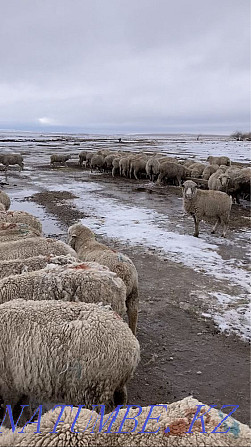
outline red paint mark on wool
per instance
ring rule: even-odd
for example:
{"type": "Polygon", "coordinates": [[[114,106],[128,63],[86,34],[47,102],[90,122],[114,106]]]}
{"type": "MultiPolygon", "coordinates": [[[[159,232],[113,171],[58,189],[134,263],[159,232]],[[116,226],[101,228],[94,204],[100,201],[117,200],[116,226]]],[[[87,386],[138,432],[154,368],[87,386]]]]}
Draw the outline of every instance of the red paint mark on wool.
{"type": "Polygon", "coordinates": [[[81,264],[76,266],[71,266],[68,268],[79,270],[85,270],[90,269],[90,266],[89,266],[85,264],[81,264]]]}

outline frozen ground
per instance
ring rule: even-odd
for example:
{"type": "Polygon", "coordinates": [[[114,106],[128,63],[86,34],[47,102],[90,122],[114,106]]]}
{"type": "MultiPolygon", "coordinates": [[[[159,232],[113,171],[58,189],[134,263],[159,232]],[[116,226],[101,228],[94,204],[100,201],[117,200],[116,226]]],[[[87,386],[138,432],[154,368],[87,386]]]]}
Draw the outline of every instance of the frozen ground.
{"type": "MultiPolygon", "coordinates": [[[[185,266],[201,275],[210,277],[212,282],[212,289],[200,291],[199,285],[191,292],[201,303],[201,312],[214,320],[221,330],[233,332],[246,339],[250,339],[250,306],[249,302],[250,282],[250,273],[248,269],[249,258],[248,247],[250,232],[241,230],[229,232],[227,239],[220,238],[220,234],[214,236],[210,234],[210,227],[202,224],[201,236],[197,239],[192,236],[193,222],[183,213],[181,197],[175,195],[172,202],[165,207],[159,198],[150,196],[145,192],[139,192],[130,199],[130,191],[123,191],[119,186],[116,192],[112,192],[108,185],[101,182],[98,175],[92,177],[92,181],[88,182],[89,174],[79,174],[78,178],[71,171],[64,178],[64,183],[62,188],[62,177],[55,169],[48,172],[39,172],[32,176],[31,190],[22,190],[18,192],[11,192],[12,199],[19,202],[14,202],[13,207],[18,209],[22,208],[38,215],[44,223],[44,233],[62,234],[52,215],[48,218],[41,206],[20,201],[38,191],[68,191],[78,197],[71,200],[73,206],[89,217],[82,218],[82,223],[90,227],[98,234],[134,247],[144,247],[155,252],[159,257],[164,258],[180,266],[185,266]]],[[[151,184],[146,182],[146,186],[151,188],[151,184]]]]}
{"type": "MultiPolygon", "coordinates": [[[[52,152],[70,152],[76,160],[80,150],[87,148],[121,148],[114,136],[71,136],[63,138],[59,136],[14,136],[5,134],[0,143],[0,151],[23,152],[25,161],[25,170],[19,173],[13,168],[4,189],[12,198],[12,209],[23,209],[39,217],[46,235],[65,240],[68,226],[80,219],[97,233],[97,237],[114,248],[125,252],[131,257],[139,273],[140,295],[140,307],[138,331],[142,359],[134,378],[129,387],[129,403],[147,405],[159,402],[171,402],[191,394],[205,403],[221,405],[233,402],[240,405],[240,420],[248,423],[250,403],[246,387],[249,377],[249,348],[246,341],[250,339],[249,298],[249,264],[250,218],[247,202],[233,206],[229,232],[226,239],[210,234],[210,226],[202,223],[200,239],[193,238],[193,221],[183,213],[180,189],[172,186],[158,187],[145,180],[137,181],[118,178],[113,179],[110,175],[91,174],[87,171],[78,169],[73,160],[67,168],[50,168],[49,157],[52,152]]],[[[191,136],[132,136],[122,138],[129,141],[123,144],[123,150],[139,150],[177,154],[180,158],[193,157],[203,160],[209,155],[229,155],[234,161],[248,161],[248,143],[227,141],[225,137],[197,139],[191,136]]],[[[0,180],[4,181],[4,175],[0,173],[0,180]]]]}

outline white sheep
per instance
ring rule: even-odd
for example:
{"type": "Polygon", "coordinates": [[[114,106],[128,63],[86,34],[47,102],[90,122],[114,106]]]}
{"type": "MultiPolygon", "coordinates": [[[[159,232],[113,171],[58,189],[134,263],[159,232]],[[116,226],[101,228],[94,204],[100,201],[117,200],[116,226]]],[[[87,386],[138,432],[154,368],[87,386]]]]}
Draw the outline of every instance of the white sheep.
{"type": "Polygon", "coordinates": [[[24,166],[23,160],[23,156],[20,154],[0,154],[0,163],[2,163],[5,167],[5,171],[7,172],[9,165],[19,165],[19,171],[23,170],[24,166]]]}
{"type": "Polygon", "coordinates": [[[230,161],[229,157],[223,156],[208,156],[207,161],[210,165],[213,164],[223,165],[230,166],[231,164],[231,159],[230,161]]]}
{"type": "Polygon", "coordinates": [[[0,205],[3,205],[2,210],[0,207],[0,211],[7,210],[10,208],[10,202],[11,204],[9,196],[3,191],[0,191],[0,205]]]}
{"type": "MultiPolygon", "coordinates": [[[[241,423],[232,417],[215,408],[206,405],[190,396],[179,401],[168,404],[158,404],[140,408],[132,405],[125,408],[118,408],[112,413],[103,416],[101,408],[94,407],[92,411],[84,408],[61,406],[45,413],[40,420],[40,433],[36,433],[39,424],[30,424],[21,429],[16,429],[14,434],[11,430],[3,429],[3,434],[0,438],[0,446],[9,447],[50,447],[54,446],[61,447],[69,446],[76,447],[88,446],[103,447],[126,447],[130,446],[137,447],[216,447],[249,447],[251,440],[251,431],[249,426],[241,423]]],[[[232,410],[232,405],[228,410],[232,410]]]]}
{"type": "Polygon", "coordinates": [[[202,163],[198,162],[196,162],[189,166],[190,176],[196,178],[201,177],[203,172],[206,167],[206,165],[202,163]]]}
{"type": "Polygon", "coordinates": [[[35,229],[28,226],[29,225],[19,223],[15,223],[1,222],[1,219],[0,222],[0,243],[10,241],[18,240],[26,238],[32,238],[36,237],[41,236],[35,229]]]}
{"type": "Polygon", "coordinates": [[[209,177],[208,182],[208,189],[212,190],[216,190],[220,191],[223,190],[223,185],[221,179],[222,175],[226,174],[225,173],[225,170],[220,167],[209,177]]]}
{"type": "Polygon", "coordinates": [[[0,303],[20,298],[26,300],[59,300],[92,303],[100,303],[109,304],[116,313],[123,317],[126,311],[126,287],[122,280],[113,272],[110,272],[107,268],[96,263],[84,263],[78,262],[62,266],[53,264],[48,265],[43,269],[9,276],[0,280],[0,303]]]}
{"type": "Polygon", "coordinates": [[[29,238],[22,240],[6,242],[0,244],[0,261],[21,258],[27,258],[39,255],[70,255],[77,258],[76,252],[68,245],[61,241],[54,240],[49,238],[37,237],[35,238],[29,238]]]}
{"type": "Polygon", "coordinates": [[[24,396],[41,403],[59,402],[75,405],[84,404],[88,409],[93,404],[105,404],[108,411],[113,409],[117,404],[125,404],[127,399],[126,385],[138,364],[140,357],[139,343],[125,322],[113,311],[102,305],[71,302],[47,301],[26,301],[18,299],[0,305],[0,394],[5,404],[15,405],[24,396]]]}
{"type": "Polygon", "coordinates": [[[188,168],[187,168],[182,165],[178,163],[166,161],[160,164],[158,180],[157,179],[157,184],[161,184],[165,178],[170,179],[177,180],[179,186],[181,186],[181,180],[185,178],[187,178],[186,177],[188,173],[188,168]]]}
{"type": "Polygon", "coordinates": [[[76,259],[69,255],[55,256],[45,256],[39,255],[28,258],[24,259],[17,259],[5,261],[0,261],[0,279],[4,278],[11,275],[18,275],[27,272],[39,270],[44,268],[48,265],[61,265],[72,264],[76,262],[76,259]]]}
{"type": "Polygon", "coordinates": [[[38,218],[27,212],[23,211],[19,211],[13,210],[15,211],[0,212],[0,223],[4,222],[13,223],[23,224],[29,227],[29,228],[33,228],[36,232],[36,235],[42,235],[42,225],[38,218]]]}
{"type": "Polygon", "coordinates": [[[204,170],[203,169],[202,177],[204,180],[208,180],[212,174],[213,174],[218,170],[219,166],[220,165],[216,165],[212,164],[213,165],[206,166],[204,170]]]}
{"type": "Polygon", "coordinates": [[[70,154],[66,155],[58,154],[52,154],[50,158],[50,164],[54,165],[54,163],[58,163],[63,164],[66,166],[66,161],[67,161],[72,158],[70,154]]]}
{"type": "Polygon", "coordinates": [[[129,257],[121,253],[111,249],[105,245],[100,243],[95,240],[95,235],[91,230],[80,223],[78,223],[71,226],[68,230],[68,240],[71,247],[76,251],[79,258],[84,261],[93,261],[107,266],[110,270],[114,272],[124,281],[127,290],[126,295],[127,295],[126,302],[129,325],[135,335],[136,334],[138,311],[138,303],[139,299],[138,294],[138,276],[137,271],[133,263],[129,257]]]}
{"type": "Polygon", "coordinates": [[[232,203],[232,198],[225,193],[220,191],[209,190],[199,190],[196,183],[190,180],[183,183],[183,203],[185,211],[193,217],[195,225],[195,231],[194,236],[199,237],[199,224],[201,220],[208,220],[214,219],[216,222],[211,233],[215,233],[216,229],[218,228],[219,224],[223,224],[223,231],[222,236],[226,237],[226,231],[229,220],[232,203]]]}

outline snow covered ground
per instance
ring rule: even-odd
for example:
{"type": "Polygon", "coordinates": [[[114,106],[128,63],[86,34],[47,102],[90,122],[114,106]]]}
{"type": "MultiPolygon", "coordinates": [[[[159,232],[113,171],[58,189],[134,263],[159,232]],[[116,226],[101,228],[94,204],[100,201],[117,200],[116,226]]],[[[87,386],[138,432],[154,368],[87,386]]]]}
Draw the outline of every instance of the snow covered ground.
{"type": "MultiPolygon", "coordinates": [[[[83,224],[89,226],[98,234],[120,241],[127,245],[143,247],[148,250],[155,249],[155,254],[172,262],[183,266],[202,275],[212,278],[212,290],[195,290],[194,292],[203,302],[202,313],[213,319],[222,331],[233,332],[245,339],[250,339],[250,306],[249,302],[250,282],[247,260],[249,256],[248,249],[250,234],[242,230],[233,232],[225,239],[210,234],[209,227],[202,229],[199,239],[194,238],[191,231],[193,226],[188,217],[183,215],[181,199],[176,197],[176,209],[167,207],[162,211],[145,201],[144,197],[136,203],[128,199],[126,193],[121,192],[120,198],[107,193],[110,186],[102,184],[99,180],[88,182],[88,175],[84,178],[82,173],[67,172],[60,177],[59,170],[38,171],[37,166],[48,161],[50,153],[58,146],[61,152],[71,151],[76,154],[92,143],[81,143],[81,146],[71,146],[66,142],[62,148],[62,143],[55,141],[53,150],[47,146],[39,146],[34,141],[34,151],[27,147],[26,165],[29,169],[23,173],[29,176],[29,190],[11,190],[10,194],[14,202],[14,208],[30,211],[42,220],[45,233],[61,234],[56,219],[44,212],[43,208],[29,202],[22,202],[23,198],[41,191],[68,191],[79,197],[72,201],[76,208],[84,212],[88,217],[82,220],[83,224]]],[[[196,155],[197,159],[205,159],[209,155],[228,155],[233,161],[248,161],[249,154],[248,147],[249,143],[229,141],[221,136],[215,139],[205,138],[197,141],[195,137],[185,137],[149,136],[151,143],[145,146],[141,141],[143,136],[130,136],[126,138],[130,143],[125,148],[131,150],[144,149],[177,155],[183,158],[196,155]]],[[[104,141],[100,136],[95,143],[96,148],[104,145],[104,141]]],[[[22,148],[25,153],[24,141],[16,143],[15,150],[22,148]]],[[[13,151],[8,142],[0,144],[13,151]]]]}

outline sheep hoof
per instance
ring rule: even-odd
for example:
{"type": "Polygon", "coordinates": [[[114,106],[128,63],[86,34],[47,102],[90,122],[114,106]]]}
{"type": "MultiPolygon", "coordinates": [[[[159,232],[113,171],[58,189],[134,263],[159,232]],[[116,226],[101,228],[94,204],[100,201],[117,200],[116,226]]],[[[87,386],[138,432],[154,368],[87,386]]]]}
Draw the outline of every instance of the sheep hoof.
{"type": "Polygon", "coordinates": [[[211,234],[215,234],[215,230],[213,230],[212,229],[211,234]]]}

